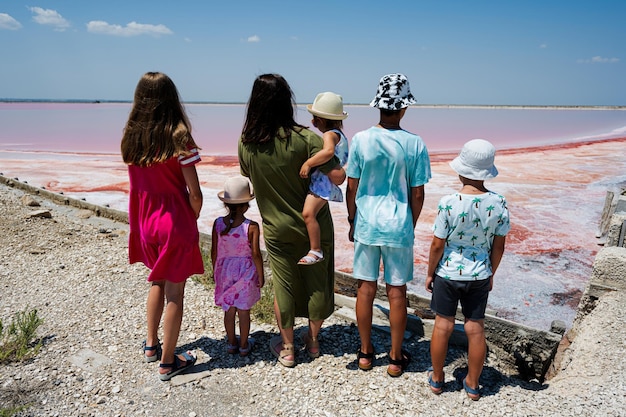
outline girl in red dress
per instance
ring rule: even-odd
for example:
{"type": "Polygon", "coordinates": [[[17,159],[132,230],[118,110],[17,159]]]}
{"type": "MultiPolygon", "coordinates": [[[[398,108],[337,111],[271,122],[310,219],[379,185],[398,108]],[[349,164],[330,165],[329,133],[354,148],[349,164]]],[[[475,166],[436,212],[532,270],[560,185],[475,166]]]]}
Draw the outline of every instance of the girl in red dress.
{"type": "Polygon", "coordinates": [[[159,378],[166,381],[192,366],[197,359],[191,351],[176,355],[175,350],[183,317],[183,298],[186,279],[193,274],[200,274],[205,272],[199,246],[199,234],[196,221],[199,216],[203,200],[195,165],[200,159],[197,146],[191,134],[191,127],[174,84],[167,75],[156,72],[148,72],[141,78],[136,88],[133,105],[125,127],[121,145],[122,158],[128,166],[130,184],[129,207],[129,263],[142,262],[151,270],[147,279],[150,284],[147,302],[147,337],[144,343],[144,357],[147,362],[156,362],[160,355],[159,378]],[[163,323],[163,340],[161,346],[157,334],[164,308],[163,323]]]}

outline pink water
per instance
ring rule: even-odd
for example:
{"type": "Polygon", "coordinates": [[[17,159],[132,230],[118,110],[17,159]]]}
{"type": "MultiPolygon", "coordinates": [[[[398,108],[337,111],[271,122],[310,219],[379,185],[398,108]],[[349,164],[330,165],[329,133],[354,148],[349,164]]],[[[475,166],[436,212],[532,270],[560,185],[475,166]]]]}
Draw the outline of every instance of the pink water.
{"type": "MultiPolygon", "coordinates": [[[[415,260],[415,278],[408,289],[425,296],[423,285],[433,220],[438,198],[458,189],[458,179],[446,163],[454,156],[444,151],[459,148],[468,138],[483,137],[491,140],[499,150],[495,160],[501,174],[487,185],[507,196],[512,216],[512,230],[507,240],[507,247],[490,300],[490,306],[502,316],[535,327],[547,329],[553,319],[559,319],[570,325],[574,316],[576,302],[590,275],[592,262],[599,247],[595,237],[607,190],[617,190],[626,184],[626,111],[584,110],[439,109],[411,108],[402,125],[423,137],[432,155],[433,178],[426,188],[426,203],[416,229],[415,260]]],[[[0,173],[92,202],[126,211],[128,183],[126,169],[118,156],[119,139],[130,105],[124,104],[0,103],[0,173]]],[[[206,202],[199,221],[200,230],[209,233],[214,218],[224,214],[223,205],[216,196],[226,178],[237,174],[236,143],[243,119],[244,105],[193,105],[188,107],[197,141],[203,149],[203,162],[198,169],[206,202]]],[[[331,207],[335,220],[337,254],[336,269],[351,272],[352,244],[348,241],[345,205],[332,203],[331,207]]],[[[345,130],[347,136],[376,122],[371,109],[364,106],[349,106],[345,130]]],[[[253,200],[249,217],[260,221],[258,210],[253,200]]],[[[302,124],[308,121],[307,112],[300,109],[298,113],[302,124]]]]}

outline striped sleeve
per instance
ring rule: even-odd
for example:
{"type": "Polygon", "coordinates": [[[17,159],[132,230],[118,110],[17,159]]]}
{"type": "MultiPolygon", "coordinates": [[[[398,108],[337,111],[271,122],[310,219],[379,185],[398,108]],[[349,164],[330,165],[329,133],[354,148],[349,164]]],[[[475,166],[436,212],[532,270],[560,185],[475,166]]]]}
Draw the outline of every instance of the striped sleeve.
{"type": "Polygon", "coordinates": [[[199,152],[197,148],[191,148],[193,149],[189,149],[189,154],[183,155],[178,156],[179,164],[182,166],[190,166],[194,165],[199,162],[201,160],[199,152]]]}

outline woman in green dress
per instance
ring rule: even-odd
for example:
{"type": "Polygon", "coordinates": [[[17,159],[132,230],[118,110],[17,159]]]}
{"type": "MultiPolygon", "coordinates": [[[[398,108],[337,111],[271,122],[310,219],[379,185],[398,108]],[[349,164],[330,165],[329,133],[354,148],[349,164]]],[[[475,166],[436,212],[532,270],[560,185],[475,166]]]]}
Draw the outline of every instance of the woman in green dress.
{"type": "MultiPolygon", "coordinates": [[[[283,366],[291,367],[295,365],[294,340],[294,317],[307,317],[309,321],[308,332],[302,337],[308,354],[312,359],[320,355],[318,335],[323,322],[334,310],[334,230],[330,211],[327,205],[319,212],[317,219],[320,225],[323,261],[310,265],[298,265],[298,260],[309,251],[309,241],[304,221],[301,214],[309,186],[309,179],[299,177],[300,168],[307,159],[322,149],[323,143],[320,137],[294,120],[295,102],[291,88],[282,76],[275,74],[265,74],[256,78],[247,106],[247,114],[239,144],[238,151],[241,174],[249,178],[253,186],[262,220],[264,239],[271,269],[274,289],[274,308],[281,335],[270,340],[270,350],[283,366]]],[[[318,168],[338,185],[345,180],[345,172],[336,157],[318,168]]]]}

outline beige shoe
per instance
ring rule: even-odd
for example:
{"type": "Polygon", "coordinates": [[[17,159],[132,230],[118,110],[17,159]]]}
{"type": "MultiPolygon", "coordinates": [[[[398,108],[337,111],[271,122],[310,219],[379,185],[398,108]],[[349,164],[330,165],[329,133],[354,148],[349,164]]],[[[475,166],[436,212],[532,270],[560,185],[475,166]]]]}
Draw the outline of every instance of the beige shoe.
{"type": "Polygon", "coordinates": [[[293,343],[287,344],[283,344],[281,336],[276,336],[270,339],[270,350],[274,356],[278,359],[279,363],[286,367],[294,367],[296,363],[295,361],[295,351],[293,343]],[[290,360],[286,359],[288,356],[292,356],[294,359],[290,360]]]}
{"type": "Polygon", "coordinates": [[[308,332],[303,334],[301,338],[303,343],[305,344],[305,349],[309,357],[312,359],[318,358],[320,355],[320,347],[319,343],[318,338],[314,338],[310,336],[308,332]]]}

